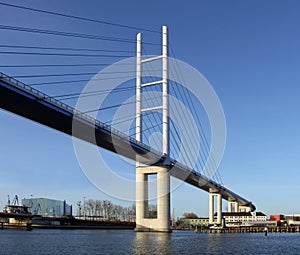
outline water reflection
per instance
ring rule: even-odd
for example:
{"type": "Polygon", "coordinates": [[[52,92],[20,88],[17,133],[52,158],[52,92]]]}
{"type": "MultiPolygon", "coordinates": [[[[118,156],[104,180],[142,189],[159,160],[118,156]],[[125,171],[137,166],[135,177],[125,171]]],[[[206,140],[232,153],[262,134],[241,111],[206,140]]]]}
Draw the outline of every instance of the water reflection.
{"type": "Polygon", "coordinates": [[[169,233],[165,233],[143,232],[136,232],[135,234],[135,238],[133,241],[133,254],[171,254],[171,236],[169,233]]]}
{"type": "Polygon", "coordinates": [[[206,253],[209,254],[222,254],[223,251],[224,253],[224,241],[222,238],[222,234],[220,233],[217,233],[213,234],[205,234],[204,238],[207,239],[203,242],[206,247],[205,248],[206,253]]]}

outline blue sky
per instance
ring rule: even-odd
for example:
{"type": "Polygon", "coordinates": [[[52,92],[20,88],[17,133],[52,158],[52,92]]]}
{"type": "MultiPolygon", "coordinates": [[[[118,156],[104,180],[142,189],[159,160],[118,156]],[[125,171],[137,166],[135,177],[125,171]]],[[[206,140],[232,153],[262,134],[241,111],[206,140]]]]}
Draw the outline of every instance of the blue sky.
{"type": "MultiPolygon", "coordinates": [[[[99,1],[80,1],[8,1],[12,3],[117,23],[157,30],[161,30],[161,25],[169,25],[170,40],[177,57],[198,69],[212,84],[219,97],[224,109],[227,125],[227,142],[224,156],[219,169],[225,185],[255,203],[258,210],[270,214],[284,213],[291,214],[300,212],[298,194],[300,190],[298,183],[299,179],[300,127],[299,77],[300,55],[299,11],[300,3],[296,1],[275,1],[177,1],[99,1]]],[[[84,197],[99,199],[107,199],[125,205],[130,203],[114,199],[97,190],[87,179],[78,165],[69,136],[4,111],[0,111],[0,174],[0,208],[6,204],[6,194],[17,194],[21,197],[47,197],[66,200],[73,205],[84,197]]],[[[92,24],[46,15],[37,14],[0,6],[0,24],[85,33],[103,34],[134,39],[137,31],[92,24]]],[[[193,211],[202,216],[208,215],[208,194],[185,184],[172,193],[172,206],[177,217],[187,211],[193,211]]],[[[64,38],[45,37],[1,30],[0,44],[36,44],[73,46],[73,40],[64,38]]],[[[37,59],[27,57],[1,55],[1,64],[34,63],[37,59]]],[[[1,69],[0,71],[13,75],[36,73],[36,70],[1,69]]],[[[95,46],[98,42],[79,41],[76,47],[95,46]]],[[[158,41],[159,35],[145,33],[145,40],[158,41]]],[[[55,93],[54,87],[42,87],[48,93],[55,93]]],[[[118,49],[119,45],[115,44],[110,45],[106,42],[103,46],[118,49]]],[[[126,164],[121,166],[131,173],[135,170],[126,164]]],[[[127,45],[127,50],[135,50],[135,45],[127,45]]],[[[149,54],[159,49],[149,47],[149,54]]],[[[52,58],[52,62],[60,62],[59,58],[52,58]]],[[[115,155],[106,154],[113,160],[115,155]]]]}

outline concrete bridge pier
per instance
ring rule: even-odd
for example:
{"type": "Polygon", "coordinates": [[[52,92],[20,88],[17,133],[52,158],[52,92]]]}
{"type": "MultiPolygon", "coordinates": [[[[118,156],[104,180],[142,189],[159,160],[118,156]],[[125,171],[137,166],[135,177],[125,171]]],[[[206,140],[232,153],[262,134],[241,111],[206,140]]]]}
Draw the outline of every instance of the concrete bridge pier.
{"type": "Polygon", "coordinates": [[[241,206],[240,204],[239,208],[239,212],[251,212],[252,210],[252,208],[248,206],[241,206]]]}
{"type": "Polygon", "coordinates": [[[222,197],[220,193],[209,192],[209,223],[212,224],[216,223],[217,224],[222,224],[222,197]],[[214,208],[214,200],[215,196],[217,199],[217,220],[215,223],[214,216],[215,211],[214,208]]]}
{"type": "Polygon", "coordinates": [[[239,212],[239,206],[238,202],[234,201],[228,201],[228,212],[239,212]]]}
{"type": "Polygon", "coordinates": [[[150,231],[157,232],[171,232],[170,219],[170,183],[169,166],[137,166],[136,169],[136,226],[135,231],[146,232],[150,231]],[[149,210],[148,204],[149,200],[148,183],[148,176],[153,174],[157,175],[157,216],[150,215],[149,210]]]}

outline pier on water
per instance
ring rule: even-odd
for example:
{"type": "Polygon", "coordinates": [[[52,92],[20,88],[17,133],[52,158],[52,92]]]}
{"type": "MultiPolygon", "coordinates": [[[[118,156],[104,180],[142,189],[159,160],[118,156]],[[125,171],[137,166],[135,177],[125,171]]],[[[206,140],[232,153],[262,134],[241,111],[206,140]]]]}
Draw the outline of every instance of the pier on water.
{"type": "MultiPolygon", "coordinates": [[[[207,229],[202,229],[199,231],[198,229],[198,232],[220,233],[261,233],[265,232],[265,227],[259,226],[261,227],[255,226],[244,226],[242,227],[235,227],[216,229],[211,229],[213,228],[207,229]]],[[[269,233],[300,233],[300,226],[273,226],[267,228],[269,233]]]]}

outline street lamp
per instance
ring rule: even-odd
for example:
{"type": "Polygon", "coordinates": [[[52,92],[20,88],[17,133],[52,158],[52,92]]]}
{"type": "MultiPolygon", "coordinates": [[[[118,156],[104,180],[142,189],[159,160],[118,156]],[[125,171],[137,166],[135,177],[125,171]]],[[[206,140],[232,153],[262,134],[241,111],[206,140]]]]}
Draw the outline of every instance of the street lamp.
{"type": "Polygon", "coordinates": [[[85,201],[86,197],[84,195],[84,219],[86,219],[86,212],[85,201]]]}

